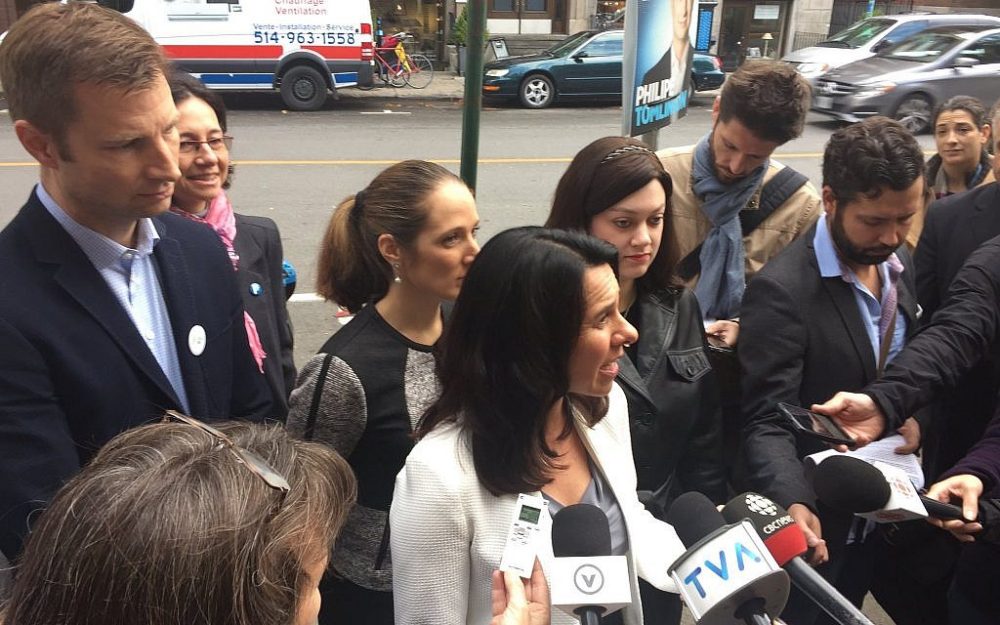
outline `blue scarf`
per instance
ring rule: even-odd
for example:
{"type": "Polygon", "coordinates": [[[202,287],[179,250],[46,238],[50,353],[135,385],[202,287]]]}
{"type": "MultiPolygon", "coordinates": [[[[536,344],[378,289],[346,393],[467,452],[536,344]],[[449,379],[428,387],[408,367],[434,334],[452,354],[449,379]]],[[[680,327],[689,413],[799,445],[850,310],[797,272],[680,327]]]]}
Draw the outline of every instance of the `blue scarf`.
{"type": "Polygon", "coordinates": [[[761,183],[769,165],[767,161],[744,178],[728,185],[722,183],[716,177],[713,157],[710,146],[711,132],[697,144],[694,154],[692,173],[693,191],[702,204],[702,211],[713,225],[702,245],[700,256],[701,272],[694,291],[705,318],[730,319],[738,316],[745,287],[745,251],[743,246],[741,225],[738,216],[761,183]]]}

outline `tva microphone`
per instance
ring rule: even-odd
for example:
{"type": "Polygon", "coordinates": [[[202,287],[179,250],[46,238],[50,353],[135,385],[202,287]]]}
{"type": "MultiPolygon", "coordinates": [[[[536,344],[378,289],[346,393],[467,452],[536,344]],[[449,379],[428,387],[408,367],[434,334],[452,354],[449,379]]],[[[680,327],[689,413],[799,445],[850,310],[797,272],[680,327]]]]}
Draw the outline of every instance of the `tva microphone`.
{"type": "Polygon", "coordinates": [[[722,515],[703,494],[689,491],[678,497],[667,512],[666,521],[672,525],[687,550],[671,565],[669,572],[677,585],[684,601],[699,625],[771,625],[770,615],[777,615],[783,609],[789,593],[789,577],[777,564],[749,521],[726,525],[722,515]]]}
{"type": "Polygon", "coordinates": [[[931,517],[943,520],[963,519],[963,514],[960,507],[940,502],[919,494],[904,473],[882,463],[871,464],[857,458],[837,455],[822,460],[813,471],[813,486],[818,499],[835,510],[852,513],[877,522],[896,522],[931,517]]]}
{"type": "Polygon", "coordinates": [[[582,625],[598,625],[605,614],[614,612],[632,603],[631,583],[626,556],[612,556],[610,531],[606,514],[598,507],[588,504],[575,504],[564,508],[553,516],[551,540],[555,558],[548,573],[552,605],[578,617],[582,625]]]}
{"type": "Polygon", "coordinates": [[[750,521],[779,566],[786,571],[797,588],[822,609],[836,622],[842,625],[874,625],[863,613],[811,567],[799,557],[807,551],[808,547],[804,533],[785,509],[768,498],[756,493],[749,492],[740,495],[729,501],[721,512],[725,520],[732,523],[745,519],[750,521]]]}

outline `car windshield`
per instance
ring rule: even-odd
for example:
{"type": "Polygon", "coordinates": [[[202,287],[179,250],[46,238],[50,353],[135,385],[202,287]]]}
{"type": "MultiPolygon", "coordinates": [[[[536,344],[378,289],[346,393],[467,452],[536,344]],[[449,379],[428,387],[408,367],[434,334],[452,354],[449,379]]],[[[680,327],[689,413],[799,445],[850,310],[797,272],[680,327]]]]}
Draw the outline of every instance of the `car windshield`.
{"type": "Polygon", "coordinates": [[[881,18],[868,18],[856,23],[848,28],[817,44],[821,47],[858,48],[870,42],[874,37],[883,32],[895,24],[896,20],[881,18]]]}
{"type": "Polygon", "coordinates": [[[899,60],[925,63],[936,59],[963,41],[963,39],[951,33],[939,33],[925,32],[909,38],[881,52],[878,56],[899,60]]]}
{"type": "Polygon", "coordinates": [[[570,36],[554,45],[547,50],[548,53],[556,57],[560,57],[565,56],[578,47],[583,42],[594,34],[593,32],[585,31],[570,36]]]}

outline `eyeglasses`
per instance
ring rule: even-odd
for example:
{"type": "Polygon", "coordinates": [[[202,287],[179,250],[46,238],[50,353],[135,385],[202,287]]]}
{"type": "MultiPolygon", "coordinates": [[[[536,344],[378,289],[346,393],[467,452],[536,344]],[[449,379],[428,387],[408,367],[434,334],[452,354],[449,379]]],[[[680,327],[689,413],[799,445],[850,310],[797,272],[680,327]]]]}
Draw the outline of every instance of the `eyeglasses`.
{"type": "Polygon", "coordinates": [[[207,145],[215,152],[227,151],[231,149],[234,137],[226,135],[225,136],[213,138],[205,141],[181,140],[179,144],[179,152],[188,154],[196,153],[200,150],[202,145],[207,145]]]}
{"type": "Polygon", "coordinates": [[[173,410],[167,410],[162,418],[163,423],[175,421],[193,426],[212,436],[224,447],[228,448],[241,464],[245,465],[249,470],[260,478],[267,486],[280,492],[281,498],[274,513],[280,510],[290,489],[287,479],[279,473],[262,458],[256,454],[235,444],[231,438],[219,430],[199,420],[173,410]]]}

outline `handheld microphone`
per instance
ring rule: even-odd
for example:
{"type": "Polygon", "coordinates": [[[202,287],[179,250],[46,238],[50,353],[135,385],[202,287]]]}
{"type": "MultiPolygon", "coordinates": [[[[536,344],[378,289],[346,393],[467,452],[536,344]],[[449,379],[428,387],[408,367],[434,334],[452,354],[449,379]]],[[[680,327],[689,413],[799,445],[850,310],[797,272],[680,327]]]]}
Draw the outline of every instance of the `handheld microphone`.
{"type": "Polygon", "coordinates": [[[630,579],[626,556],[611,556],[611,539],[607,516],[600,508],[589,504],[575,504],[564,508],[553,516],[552,539],[554,559],[550,576],[550,588],[552,605],[578,617],[582,625],[598,625],[604,614],[612,613],[632,603],[630,579]]]}
{"type": "Polygon", "coordinates": [[[813,471],[813,486],[817,496],[823,503],[834,509],[854,514],[878,522],[896,522],[930,517],[943,520],[963,519],[962,508],[934,500],[918,493],[904,473],[888,465],[877,462],[873,464],[848,456],[837,455],[822,460],[813,471]]]}
{"type": "Polygon", "coordinates": [[[736,497],[726,504],[722,512],[723,518],[732,524],[746,518],[751,522],[776,562],[788,573],[796,587],[812,601],[824,610],[833,620],[842,625],[874,625],[864,614],[800,557],[808,548],[805,536],[798,525],[786,510],[771,500],[756,493],[748,492],[736,497]]]}
{"type": "Polygon", "coordinates": [[[769,614],[778,614],[783,609],[789,593],[789,576],[780,569],[748,520],[728,525],[713,504],[702,493],[688,492],[678,497],[667,512],[666,521],[672,525],[687,551],[671,565],[669,572],[677,585],[682,597],[699,625],[771,625],[769,614]]]}

